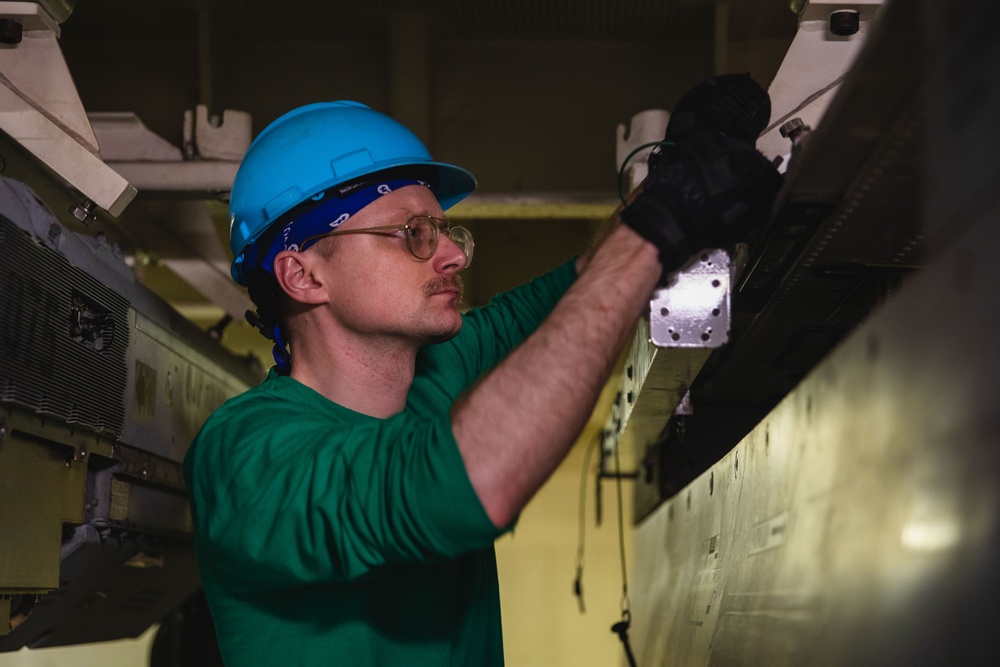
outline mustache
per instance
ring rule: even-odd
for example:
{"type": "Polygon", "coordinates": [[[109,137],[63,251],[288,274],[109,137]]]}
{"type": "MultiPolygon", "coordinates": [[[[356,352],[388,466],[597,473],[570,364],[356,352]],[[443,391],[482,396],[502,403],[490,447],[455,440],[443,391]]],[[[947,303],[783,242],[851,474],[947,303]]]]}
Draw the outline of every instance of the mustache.
{"type": "Polygon", "coordinates": [[[441,276],[430,281],[425,284],[423,289],[425,297],[451,290],[458,291],[460,301],[463,294],[463,283],[461,277],[456,274],[451,276],[441,276]]]}

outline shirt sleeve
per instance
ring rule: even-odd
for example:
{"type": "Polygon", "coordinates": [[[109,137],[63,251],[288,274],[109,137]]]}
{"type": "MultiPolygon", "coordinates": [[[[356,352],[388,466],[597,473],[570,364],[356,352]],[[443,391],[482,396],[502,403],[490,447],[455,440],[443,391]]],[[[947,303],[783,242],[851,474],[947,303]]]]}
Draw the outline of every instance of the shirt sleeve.
{"type": "Polygon", "coordinates": [[[203,563],[209,563],[215,578],[237,593],[355,580],[390,564],[448,558],[489,545],[501,532],[493,526],[472,488],[453,437],[447,413],[431,419],[420,419],[404,413],[384,421],[359,415],[352,422],[333,417],[344,409],[331,403],[333,415],[293,409],[275,413],[281,402],[262,408],[259,396],[256,415],[244,409],[219,413],[205,425],[185,463],[191,497],[196,536],[203,563]]]}

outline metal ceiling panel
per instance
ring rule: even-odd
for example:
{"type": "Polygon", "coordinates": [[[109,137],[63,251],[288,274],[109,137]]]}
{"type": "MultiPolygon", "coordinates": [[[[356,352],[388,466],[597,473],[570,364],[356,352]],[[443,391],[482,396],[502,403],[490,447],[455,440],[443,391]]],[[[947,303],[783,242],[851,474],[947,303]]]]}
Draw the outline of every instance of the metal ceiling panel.
{"type": "Polygon", "coordinates": [[[68,26],[92,36],[129,36],[137,33],[178,36],[195,34],[197,12],[209,11],[226,20],[229,29],[246,39],[371,39],[385,36],[387,19],[394,14],[419,13],[431,19],[437,38],[454,39],[599,40],[648,40],[684,36],[678,22],[685,15],[720,4],[725,6],[731,31],[743,39],[783,36],[794,27],[794,15],[784,1],[732,0],[721,4],[713,0],[635,0],[628,2],[609,2],[605,0],[505,0],[498,2],[471,2],[456,0],[262,0],[198,2],[188,0],[166,3],[136,3],[129,0],[108,0],[98,3],[83,3],[74,14],[68,26]]]}

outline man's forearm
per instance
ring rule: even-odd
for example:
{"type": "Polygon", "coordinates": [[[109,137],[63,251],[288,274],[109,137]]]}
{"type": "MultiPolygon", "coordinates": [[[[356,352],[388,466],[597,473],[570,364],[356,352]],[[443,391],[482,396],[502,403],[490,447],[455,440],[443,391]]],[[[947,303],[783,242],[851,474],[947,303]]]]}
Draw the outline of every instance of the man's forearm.
{"type": "Polygon", "coordinates": [[[618,357],[662,272],[656,248],[622,225],[610,232],[597,249],[581,263],[582,272],[539,329],[458,402],[452,410],[453,429],[473,485],[490,518],[499,527],[507,526],[555,469],[582,430],[618,357]]]}

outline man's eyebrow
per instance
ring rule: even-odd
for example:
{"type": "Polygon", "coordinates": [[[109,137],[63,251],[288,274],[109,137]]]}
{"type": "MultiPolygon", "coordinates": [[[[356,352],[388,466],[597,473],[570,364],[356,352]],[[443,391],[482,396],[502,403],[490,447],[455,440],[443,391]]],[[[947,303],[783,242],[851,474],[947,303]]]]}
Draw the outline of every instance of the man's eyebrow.
{"type": "Polygon", "coordinates": [[[445,216],[442,214],[436,214],[428,207],[422,207],[416,208],[408,206],[402,206],[399,210],[407,216],[407,219],[417,216],[422,216],[436,218],[441,218],[445,216]]]}

